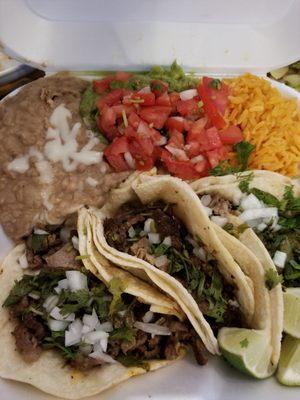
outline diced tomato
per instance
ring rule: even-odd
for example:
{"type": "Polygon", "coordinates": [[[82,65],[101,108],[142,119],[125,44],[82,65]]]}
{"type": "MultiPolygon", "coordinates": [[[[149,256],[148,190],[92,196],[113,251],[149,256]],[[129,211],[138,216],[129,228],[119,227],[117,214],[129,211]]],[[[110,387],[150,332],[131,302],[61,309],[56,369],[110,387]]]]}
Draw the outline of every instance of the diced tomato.
{"type": "Polygon", "coordinates": [[[175,129],[180,132],[183,132],[186,128],[185,118],[177,116],[175,117],[169,117],[166,122],[165,124],[165,128],[169,130],[175,129]]]}
{"type": "Polygon", "coordinates": [[[181,148],[181,150],[184,146],[184,137],[182,133],[174,129],[170,131],[169,132],[170,139],[168,140],[168,144],[173,146],[177,148],[181,148]]]}
{"type": "Polygon", "coordinates": [[[219,164],[220,160],[220,155],[218,149],[214,149],[216,150],[207,151],[207,155],[211,168],[214,168],[219,164]]]}
{"type": "Polygon", "coordinates": [[[228,159],[229,151],[230,151],[230,147],[228,146],[223,146],[218,149],[219,155],[221,161],[224,160],[228,159]]]}
{"type": "Polygon", "coordinates": [[[177,112],[177,104],[179,100],[180,102],[180,94],[177,92],[172,92],[168,94],[170,95],[169,96],[171,104],[172,110],[172,114],[176,114],[177,112]]]}
{"type": "Polygon", "coordinates": [[[180,115],[185,116],[192,114],[197,114],[195,113],[199,112],[198,101],[194,98],[192,98],[192,99],[184,101],[180,100],[177,103],[177,110],[180,115]]]}
{"type": "Polygon", "coordinates": [[[110,107],[115,111],[117,118],[123,117],[122,116],[123,109],[125,112],[127,116],[135,110],[133,106],[129,106],[121,104],[110,107]]]}
{"type": "Polygon", "coordinates": [[[161,152],[161,160],[170,173],[180,178],[188,180],[194,179],[199,177],[200,176],[191,162],[192,161],[180,161],[175,159],[171,154],[171,153],[164,149],[162,149],[161,152]]]}
{"type": "Polygon", "coordinates": [[[142,135],[135,132],[135,134],[131,134],[128,138],[129,146],[129,150],[133,158],[135,159],[136,167],[139,170],[143,170],[143,171],[151,169],[153,166],[155,161],[155,157],[153,156],[154,150],[154,146],[152,141],[150,137],[146,137],[142,135]]]}
{"type": "Polygon", "coordinates": [[[107,77],[100,80],[94,80],[93,83],[93,89],[96,93],[101,94],[102,94],[110,88],[110,83],[116,78],[113,76],[107,76],[107,77]]]}
{"type": "Polygon", "coordinates": [[[161,136],[160,132],[153,128],[150,128],[148,124],[145,121],[141,120],[140,121],[137,128],[137,132],[138,134],[148,138],[151,138],[154,144],[155,143],[161,140],[161,136]]]}
{"type": "Polygon", "coordinates": [[[190,158],[192,158],[199,155],[201,151],[201,146],[200,142],[196,140],[191,140],[193,141],[189,141],[189,142],[185,147],[186,150],[189,157],[190,158]]]}
{"type": "Polygon", "coordinates": [[[229,99],[228,100],[229,92],[229,88],[224,82],[220,82],[220,87],[218,88],[214,88],[212,84],[210,83],[212,83],[214,79],[212,78],[207,77],[203,77],[203,81],[202,82],[205,87],[206,87],[210,97],[213,101],[217,109],[223,116],[228,105],[229,99]]]}
{"type": "Polygon", "coordinates": [[[161,106],[171,106],[171,103],[170,98],[167,92],[164,93],[158,97],[157,96],[155,104],[161,106]]]}
{"type": "Polygon", "coordinates": [[[243,140],[243,136],[242,132],[240,128],[236,126],[231,126],[226,129],[218,132],[221,140],[223,144],[230,144],[232,145],[237,143],[243,140]]]}
{"type": "Polygon", "coordinates": [[[110,141],[120,134],[119,133],[118,130],[115,124],[116,124],[116,120],[117,116],[116,113],[112,107],[109,107],[105,104],[102,110],[98,121],[98,125],[100,129],[105,135],[110,141]]]}
{"type": "Polygon", "coordinates": [[[208,150],[212,150],[218,148],[222,146],[222,143],[219,136],[218,130],[214,127],[213,127],[206,130],[207,148],[208,150]]]}
{"type": "Polygon", "coordinates": [[[137,112],[131,112],[128,118],[128,122],[133,128],[137,129],[139,124],[141,120],[141,118],[135,113],[137,112]]]}
{"type": "Polygon", "coordinates": [[[207,87],[202,84],[201,83],[198,87],[198,92],[200,96],[203,103],[203,107],[205,112],[211,121],[214,126],[218,129],[220,129],[224,128],[225,124],[225,122],[223,118],[219,112],[209,94],[207,87]]]}
{"type": "Polygon", "coordinates": [[[166,92],[168,92],[168,85],[166,82],[159,80],[152,80],[150,84],[151,91],[155,94],[156,98],[157,97],[166,92]]]}
{"type": "Polygon", "coordinates": [[[162,129],[171,111],[171,107],[159,106],[148,106],[142,108],[139,113],[140,117],[150,124],[154,124],[152,125],[157,129],[162,129]]]}
{"type": "Polygon", "coordinates": [[[122,137],[115,138],[113,142],[105,148],[104,153],[105,156],[110,165],[117,171],[119,172],[126,171],[130,169],[125,160],[123,156],[125,152],[129,151],[129,149],[128,142],[126,137],[122,136],[122,137]]]}
{"type": "Polygon", "coordinates": [[[123,89],[116,89],[114,90],[113,90],[109,93],[98,100],[97,105],[98,109],[100,109],[101,110],[104,106],[105,104],[109,106],[119,104],[122,98],[124,93],[123,89]]]}
{"type": "Polygon", "coordinates": [[[199,136],[206,126],[207,122],[207,120],[206,116],[195,121],[190,128],[187,137],[187,142],[189,143],[190,141],[197,140],[198,136],[199,136]]]}
{"type": "Polygon", "coordinates": [[[203,176],[207,175],[208,173],[209,168],[209,164],[207,160],[205,159],[203,160],[198,162],[194,164],[194,166],[195,170],[203,176]]]}
{"type": "Polygon", "coordinates": [[[123,71],[117,71],[115,75],[115,80],[125,82],[132,76],[132,73],[127,72],[123,71]]]}
{"type": "Polygon", "coordinates": [[[151,93],[134,93],[136,94],[132,95],[132,99],[139,99],[144,101],[141,104],[141,106],[151,106],[155,105],[155,97],[154,93],[150,92],[151,93]]]}

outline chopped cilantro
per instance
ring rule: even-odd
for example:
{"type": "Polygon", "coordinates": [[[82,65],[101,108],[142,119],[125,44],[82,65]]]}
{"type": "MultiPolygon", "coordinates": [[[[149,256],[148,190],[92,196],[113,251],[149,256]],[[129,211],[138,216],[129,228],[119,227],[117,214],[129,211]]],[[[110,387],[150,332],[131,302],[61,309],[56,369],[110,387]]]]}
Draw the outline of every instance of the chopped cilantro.
{"type": "Polygon", "coordinates": [[[249,340],[247,338],[243,339],[241,342],[240,340],[240,344],[241,348],[247,348],[249,344],[249,340]]]}
{"type": "Polygon", "coordinates": [[[239,183],[239,188],[243,193],[247,193],[249,192],[250,188],[249,189],[250,184],[254,177],[254,173],[252,172],[248,173],[250,174],[243,175],[240,177],[238,177],[239,183]]]}
{"type": "Polygon", "coordinates": [[[242,171],[247,169],[248,163],[249,158],[255,147],[254,145],[246,141],[242,141],[238,143],[236,143],[233,147],[234,151],[236,151],[237,157],[237,162],[239,166],[242,171]]]}
{"type": "Polygon", "coordinates": [[[125,286],[123,282],[118,278],[113,278],[109,283],[109,288],[108,288],[110,292],[113,296],[110,306],[109,315],[114,315],[115,313],[124,309],[124,304],[122,300],[122,294],[125,290],[125,286]]]}
{"type": "Polygon", "coordinates": [[[88,306],[90,299],[90,294],[88,290],[84,289],[80,290],[78,290],[74,292],[66,291],[62,291],[59,296],[59,299],[58,306],[61,307],[61,313],[62,315],[66,315],[71,313],[75,313],[83,309],[89,308],[88,307],[88,306]]]}
{"type": "Polygon", "coordinates": [[[265,283],[266,287],[270,290],[277,286],[277,284],[281,283],[283,282],[283,278],[281,274],[280,276],[275,269],[271,269],[270,267],[265,273],[265,283]]]}
{"type": "Polygon", "coordinates": [[[223,229],[227,231],[228,233],[237,238],[239,238],[239,237],[245,230],[249,228],[249,226],[245,223],[241,224],[237,226],[235,226],[231,223],[226,223],[223,227],[223,229]]]}
{"type": "Polygon", "coordinates": [[[210,87],[214,89],[218,89],[217,90],[221,89],[221,85],[222,85],[221,81],[218,79],[213,79],[209,84],[210,87]]]}
{"type": "Polygon", "coordinates": [[[109,338],[112,340],[124,340],[130,342],[131,342],[135,339],[136,329],[133,328],[128,326],[124,326],[114,330],[110,335],[109,338]]]}

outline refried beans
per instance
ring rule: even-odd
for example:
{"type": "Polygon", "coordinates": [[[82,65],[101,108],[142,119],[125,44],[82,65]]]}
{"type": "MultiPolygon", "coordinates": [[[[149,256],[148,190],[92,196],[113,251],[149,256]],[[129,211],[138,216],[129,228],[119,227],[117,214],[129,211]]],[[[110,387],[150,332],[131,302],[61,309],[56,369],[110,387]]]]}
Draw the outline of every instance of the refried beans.
{"type": "MultiPolygon", "coordinates": [[[[113,173],[107,163],[102,161],[88,165],[79,161],[68,171],[61,161],[55,161],[55,157],[47,158],[44,151],[51,126],[50,119],[56,109],[60,106],[69,112],[68,123],[71,129],[77,127],[76,140],[79,151],[89,144],[94,136],[92,132],[87,130],[79,114],[79,106],[81,95],[88,83],[84,80],[76,78],[66,74],[62,74],[40,79],[26,86],[15,95],[7,98],[0,105],[0,221],[7,235],[15,241],[30,233],[33,227],[62,223],[66,216],[77,210],[83,205],[101,206],[104,202],[107,194],[111,188],[116,186],[127,177],[128,173],[113,173]],[[52,172],[47,177],[43,176],[44,167],[52,172]],[[19,171],[14,165],[17,159],[19,171]]],[[[99,141],[93,139],[93,145],[88,149],[100,156],[101,152],[105,146],[99,141]]]]}

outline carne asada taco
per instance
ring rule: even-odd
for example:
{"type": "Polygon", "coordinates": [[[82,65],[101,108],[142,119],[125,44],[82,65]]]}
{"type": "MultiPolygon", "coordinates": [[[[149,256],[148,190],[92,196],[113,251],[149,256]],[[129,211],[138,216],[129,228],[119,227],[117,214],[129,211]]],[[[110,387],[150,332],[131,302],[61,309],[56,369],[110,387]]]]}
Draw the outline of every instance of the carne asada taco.
{"type": "Polygon", "coordinates": [[[25,243],[18,245],[8,256],[1,267],[0,284],[1,289],[0,298],[1,304],[0,321],[2,353],[0,363],[0,377],[28,383],[47,393],[63,398],[76,399],[96,394],[134,376],[162,367],[183,356],[187,347],[191,345],[199,362],[205,363],[204,347],[187,322],[180,321],[176,316],[182,317],[179,308],[175,302],[145,282],[141,282],[127,272],[108,264],[104,265],[100,273],[86,255],[85,232],[79,220],[79,240],[75,229],[68,227],[46,227],[45,230],[37,229],[27,238],[25,243]],[[84,251],[84,254],[78,252],[78,248],[84,251]]]}
{"type": "MultiPolygon", "coordinates": [[[[296,182],[289,178],[273,172],[254,170],[256,171],[239,174],[217,177],[204,178],[192,183],[192,187],[199,196],[208,213],[216,231],[220,238],[225,237],[226,231],[232,235],[232,240],[238,239],[245,247],[249,249],[264,269],[264,281],[269,293],[271,308],[272,325],[271,330],[273,352],[272,359],[273,363],[277,364],[279,359],[283,326],[283,300],[281,284],[282,279],[277,272],[283,273],[283,281],[285,286],[300,286],[300,275],[298,270],[300,251],[300,210],[299,187],[296,182]]],[[[247,254],[243,251],[242,258],[247,254]]]]}
{"type": "Polygon", "coordinates": [[[222,326],[248,327],[260,329],[261,321],[254,322],[255,307],[252,281],[245,274],[215,233],[201,203],[189,185],[179,179],[168,176],[151,177],[141,174],[135,181],[114,191],[110,199],[101,210],[89,209],[93,230],[93,240],[100,254],[113,263],[143,279],[148,280],[167,293],[179,304],[208,350],[213,354],[220,353],[215,335],[222,326]]]}

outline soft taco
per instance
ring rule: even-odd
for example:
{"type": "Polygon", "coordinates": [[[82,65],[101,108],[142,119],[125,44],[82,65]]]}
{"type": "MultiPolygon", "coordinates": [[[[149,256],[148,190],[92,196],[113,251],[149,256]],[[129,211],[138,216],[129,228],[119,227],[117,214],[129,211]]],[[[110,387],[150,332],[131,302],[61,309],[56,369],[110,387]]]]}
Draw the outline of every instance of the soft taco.
{"type": "Polygon", "coordinates": [[[274,364],[278,363],[280,353],[283,324],[283,300],[281,282],[287,287],[292,286],[300,286],[299,260],[300,250],[300,192],[298,183],[294,180],[276,173],[266,171],[254,170],[256,171],[218,177],[209,177],[193,182],[191,186],[199,196],[213,224],[215,230],[220,238],[229,233],[251,251],[263,267],[264,271],[264,281],[268,291],[271,306],[272,324],[271,332],[273,352],[272,359],[274,364]],[[279,276],[277,272],[283,273],[283,279],[279,276]]]}
{"type": "MultiPolygon", "coordinates": [[[[149,176],[141,174],[136,180],[114,191],[106,205],[101,210],[89,209],[93,231],[93,239],[99,253],[113,263],[141,278],[150,281],[174,299],[185,313],[208,350],[213,354],[219,354],[216,334],[223,327],[239,327],[270,331],[270,305],[262,277],[263,272],[260,263],[252,264],[253,254],[249,252],[247,261],[242,265],[243,260],[238,253],[234,258],[216,234],[200,201],[188,184],[177,178],[166,176],[149,176]]],[[[271,374],[274,370],[272,365],[266,374],[271,374]]],[[[235,246],[241,248],[240,242],[236,240],[235,246]]],[[[270,354],[271,344],[267,343],[270,354]]]]}
{"type": "Polygon", "coordinates": [[[202,344],[187,322],[181,322],[183,314],[175,302],[155,288],[111,264],[104,263],[99,271],[87,256],[87,234],[84,222],[81,218],[78,222],[78,231],[70,226],[58,227],[46,227],[45,230],[37,229],[10,253],[2,265],[0,279],[1,292],[0,296],[1,306],[0,316],[1,344],[0,377],[28,383],[48,393],[62,398],[75,399],[97,394],[131,377],[162,367],[183,356],[187,347],[191,344],[196,351],[201,349],[202,344]]]}

